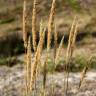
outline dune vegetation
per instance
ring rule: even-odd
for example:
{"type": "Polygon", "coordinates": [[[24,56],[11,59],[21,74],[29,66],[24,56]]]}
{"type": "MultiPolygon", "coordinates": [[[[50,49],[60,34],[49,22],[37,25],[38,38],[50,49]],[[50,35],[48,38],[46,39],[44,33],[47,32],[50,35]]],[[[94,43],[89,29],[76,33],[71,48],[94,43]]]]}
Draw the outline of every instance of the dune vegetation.
{"type": "Polygon", "coordinates": [[[96,6],[96,2],[92,2],[91,0],[84,0],[86,1],[78,0],[22,0],[13,0],[12,2],[9,0],[1,0],[0,3],[0,81],[0,96],[57,96],[89,96],[88,93],[96,95],[95,91],[93,90],[95,85],[96,80],[93,78],[96,78],[96,40],[96,20],[95,16],[96,16],[95,10],[96,6]],[[87,89],[87,84],[90,84],[87,94],[78,94],[87,89]],[[85,7],[90,5],[90,8],[85,7]],[[7,73],[8,71],[8,75],[6,75],[7,73]]]}

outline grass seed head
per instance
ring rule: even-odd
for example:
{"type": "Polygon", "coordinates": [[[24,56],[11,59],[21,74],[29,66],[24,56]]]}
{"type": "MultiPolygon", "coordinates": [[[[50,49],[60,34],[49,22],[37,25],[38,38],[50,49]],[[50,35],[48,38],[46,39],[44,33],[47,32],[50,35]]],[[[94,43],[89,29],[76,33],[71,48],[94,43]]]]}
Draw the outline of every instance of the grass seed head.
{"type": "Polygon", "coordinates": [[[37,48],[37,44],[36,39],[37,41],[36,34],[36,6],[37,0],[34,0],[34,2],[32,14],[32,32],[33,44],[33,48],[35,52],[37,48]]]}
{"type": "Polygon", "coordinates": [[[53,0],[50,14],[48,24],[48,30],[47,43],[47,51],[51,50],[50,49],[51,41],[52,36],[51,38],[52,32],[53,24],[55,13],[55,8],[56,0],[53,0]]]}
{"type": "Polygon", "coordinates": [[[26,18],[27,17],[26,8],[27,3],[26,0],[24,0],[23,7],[23,38],[25,50],[27,47],[27,42],[28,38],[27,37],[26,24],[27,23],[26,18]]]}

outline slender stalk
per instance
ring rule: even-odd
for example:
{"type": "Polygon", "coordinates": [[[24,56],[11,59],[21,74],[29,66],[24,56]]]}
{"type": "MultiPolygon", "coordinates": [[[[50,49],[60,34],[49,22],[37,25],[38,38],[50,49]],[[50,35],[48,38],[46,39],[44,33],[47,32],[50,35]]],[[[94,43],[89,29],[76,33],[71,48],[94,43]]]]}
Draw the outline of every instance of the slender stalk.
{"type": "Polygon", "coordinates": [[[26,0],[24,0],[23,7],[23,38],[25,49],[27,48],[27,39],[28,41],[27,37],[26,26],[27,21],[26,20],[27,13],[26,15],[26,2],[27,4],[26,0]]]}
{"type": "Polygon", "coordinates": [[[65,90],[64,88],[65,91],[63,92],[67,95],[68,88],[68,84],[69,72],[69,68],[72,56],[75,42],[77,33],[77,25],[76,27],[77,21],[77,19],[76,16],[72,25],[70,33],[69,38],[68,46],[66,56],[66,65],[65,69],[66,73],[66,77],[64,83],[65,88],[64,86],[65,90]]]}
{"type": "Polygon", "coordinates": [[[55,12],[55,6],[56,0],[53,0],[52,3],[51,11],[50,14],[48,24],[48,28],[47,41],[47,54],[44,64],[44,65],[43,69],[44,67],[43,72],[44,70],[43,75],[43,91],[44,89],[43,94],[45,96],[46,92],[45,93],[46,87],[45,89],[46,84],[47,72],[46,68],[47,70],[47,64],[49,56],[50,46],[51,48],[51,42],[52,34],[51,33],[53,28],[53,24],[55,12]]]}
{"type": "Polygon", "coordinates": [[[93,58],[93,56],[91,56],[88,61],[81,74],[80,81],[79,85],[78,90],[79,91],[81,87],[84,80],[84,78],[87,72],[88,68],[88,67],[91,63],[91,61],[93,58]]]}
{"type": "Polygon", "coordinates": [[[53,26],[54,17],[55,13],[55,6],[56,0],[53,0],[50,14],[48,24],[48,30],[47,43],[47,51],[51,50],[50,49],[51,41],[52,36],[51,35],[53,34],[51,34],[53,26]]]}
{"type": "Polygon", "coordinates": [[[74,34],[71,47],[71,58],[72,56],[74,51],[76,39],[77,34],[78,30],[78,22],[76,22],[75,29],[74,30],[74,34]]]}
{"type": "MultiPolygon", "coordinates": [[[[24,0],[23,7],[23,38],[25,50],[25,61],[26,59],[27,57],[27,39],[28,41],[27,36],[26,25],[27,21],[26,18],[27,16],[26,11],[26,7],[27,3],[26,0],[24,0]]],[[[25,67],[26,73],[25,78],[26,82],[24,95],[28,96],[26,95],[28,95],[28,83],[27,85],[28,81],[27,78],[28,80],[27,75],[28,75],[27,72],[27,61],[26,61],[25,62],[25,67]]]]}
{"type": "Polygon", "coordinates": [[[27,37],[26,24],[27,23],[26,18],[27,15],[26,10],[26,2],[27,4],[26,0],[24,0],[23,7],[23,38],[25,50],[27,47],[27,42],[28,38],[27,37]]]}
{"type": "Polygon", "coordinates": [[[41,20],[40,25],[40,30],[39,34],[40,40],[39,52],[38,57],[38,62],[36,74],[36,79],[37,77],[40,73],[41,69],[41,59],[40,61],[41,57],[43,48],[45,39],[45,31],[46,29],[45,24],[43,20],[41,20]]]}
{"type": "Polygon", "coordinates": [[[54,63],[53,62],[54,66],[53,64],[52,75],[52,84],[51,88],[52,88],[51,96],[54,96],[54,90],[55,86],[53,78],[53,76],[55,69],[55,61],[57,50],[58,37],[58,34],[56,28],[56,24],[54,22],[54,55],[53,53],[54,57],[53,55],[54,61],[53,59],[54,63]]]}
{"type": "Polygon", "coordinates": [[[32,36],[33,40],[32,38],[33,42],[33,48],[36,53],[37,45],[36,39],[37,41],[36,36],[36,6],[37,0],[34,0],[33,8],[32,15],[32,36]]]}
{"type": "MultiPolygon", "coordinates": [[[[55,84],[53,78],[53,74],[57,65],[59,57],[61,51],[62,45],[63,47],[64,36],[63,36],[59,45],[59,48],[57,50],[56,55],[54,55],[54,65],[52,66],[54,66],[52,70],[52,91],[51,96],[55,96],[54,95],[55,84]]],[[[56,43],[55,41],[54,43],[56,43]]]]}
{"type": "Polygon", "coordinates": [[[38,68],[38,64],[40,64],[40,60],[42,49],[41,48],[43,47],[43,43],[42,43],[44,39],[44,32],[46,31],[43,31],[41,36],[39,42],[36,53],[35,54],[35,60],[32,67],[31,72],[31,90],[33,88],[33,84],[34,84],[36,80],[36,76],[38,71],[37,68],[38,68]]]}
{"type": "Polygon", "coordinates": [[[88,69],[88,66],[85,66],[81,74],[79,86],[78,91],[80,89],[85,76],[88,69]]]}
{"type": "Polygon", "coordinates": [[[60,43],[59,47],[56,53],[55,63],[55,67],[57,65],[60,53],[63,45],[64,37],[65,36],[63,36],[60,43]]]}
{"type": "MultiPolygon", "coordinates": [[[[45,32],[46,28],[43,21],[41,21],[40,24],[40,35],[39,33],[40,38],[39,43],[40,43],[39,48],[38,60],[38,64],[39,62],[38,66],[39,65],[38,67],[37,65],[37,69],[39,72],[40,64],[39,66],[40,63],[41,61],[40,62],[41,57],[44,44],[44,39],[45,41],[44,37],[45,39],[45,32]]],[[[36,73],[38,74],[38,72],[36,73]]]]}
{"type": "Polygon", "coordinates": [[[27,66],[26,70],[27,74],[26,72],[27,76],[27,85],[28,95],[27,93],[28,96],[31,95],[31,91],[33,90],[30,90],[30,85],[31,87],[30,83],[31,85],[31,65],[32,67],[31,60],[31,56],[32,58],[31,53],[31,41],[30,43],[31,40],[29,36],[27,51],[27,66]]]}

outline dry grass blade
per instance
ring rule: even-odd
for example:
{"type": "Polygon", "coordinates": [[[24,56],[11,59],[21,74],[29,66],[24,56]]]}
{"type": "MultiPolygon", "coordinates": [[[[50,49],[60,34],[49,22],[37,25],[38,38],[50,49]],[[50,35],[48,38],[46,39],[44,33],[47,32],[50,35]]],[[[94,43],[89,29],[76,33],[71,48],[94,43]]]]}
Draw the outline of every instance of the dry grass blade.
{"type": "Polygon", "coordinates": [[[28,41],[27,37],[26,24],[27,21],[26,20],[27,13],[26,12],[26,2],[27,4],[26,0],[24,0],[23,9],[23,38],[25,50],[27,47],[27,39],[28,41]]]}
{"type": "MultiPolygon", "coordinates": [[[[44,40],[45,36],[45,32],[46,28],[44,23],[41,19],[40,26],[40,33],[39,34],[40,38],[39,43],[40,43],[39,48],[38,60],[40,60],[38,62],[40,63],[41,62],[40,59],[42,52],[44,44],[45,38],[44,40]]],[[[40,67],[39,65],[38,67],[40,67]]],[[[38,68],[37,67],[37,69],[38,69],[38,68]]],[[[37,73],[38,73],[38,72],[37,71],[37,73]]]]}
{"type": "Polygon", "coordinates": [[[50,49],[51,41],[52,36],[51,38],[51,33],[52,31],[54,18],[55,10],[55,6],[56,0],[53,0],[51,10],[49,18],[48,26],[48,30],[47,43],[47,51],[51,50],[50,49]]]}
{"type": "Polygon", "coordinates": [[[31,75],[31,48],[30,37],[29,37],[27,49],[25,55],[25,61],[26,59],[25,63],[25,67],[26,73],[25,78],[26,82],[24,95],[27,96],[30,94],[30,83],[31,77],[30,79],[31,75]]]}
{"type": "Polygon", "coordinates": [[[85,76],[88,68],[87,65],[83,70],[81,74],[79,86],[78,91],[80,89],[85,76]]]}
{"type": "MultiPolygon", "coordinates": [[[[43,20],[41,20],[40,25],[40,29],[39,36],[40,38],[39,43],[37,48],[39,48],[38,58],[38,62],[36,70],[36,72],[35,81],[34,79],[35,83],[34,86],[35,84],[35,90],[36,88],[36,79],[38,76],[40,72],[40,70],[41,64],[40,66],[41,62],[40,60],[43,47],[44,43],[45,32],[46,28],[44,23],[43,20]]],[[[35,93],[37,93],[36,91],[35,93]]]]}
{"type": "Polygon", "coordinates": [[[40,43],[41,41],[40,46],[40,53],[41,53],[43,48],[45,35],[46,27],[44,22],[42,21],[44,20],[41,20],[40,25],[40,35],[39,33],[40,39],[40,43]]]}
{"type": "Polygon", "coordinates": [[[38,64],[40,64],[40,59],[42,50],[41,49],[43,45],[43,43],[42,43],[44,39],[44,32],[42,32],[42,34],[40,38],[41,38],[39,41],[39,42],[36,53],[35,54],[35,60],[32,67],[31,72],[31,90],[33,87],[34,83],[36,80],[36,76],[37,72],[38,64]]]}
{"type": "MultiPolygon", "coordinates": [[[[54,63],[53,67],[54,66],[52,70],[52,78],[51,91],[51,96],[55,96],[54,95],[55,84],[53,78],[53,74],[55,70],[55,61],[57,50],[58,38],[58,33],[56,29],[56,25],[54,21],[54,57],[53,55],[54,60],[52,61],[54,61],[53,65],[54,63]]],[[[46,73],[47,73],[47,72],[46,71],[46,73]]]]}
{"type": "Polygon", "coordinates": [[[37,0],[34,0],[34,2],[32,14],[32,36],[33,40],[32,38],[33,42],[33,48],[36,53],[37,44],[36,41],[36,4],[37,0]]]}
{"type": "Polygon", "coordinates": [[[37,73],[36,77],[37,76],[39,72],[38,72],[40,68],[41,65],[39,65],[41,62],[42,61],[40,61],[43,48],[45,39],[44,40],[45,36],[45,32],[46,28],[44,22],[42,20],[40,23],[40,32],[39,36],[40,36],[39,44],[39,48],[38,61],[39,64],[38,63],[39,66],[37,66],[37,68],[36,75],[37,73]]]}
{"type": "Polygon", "coordinates": [[[68,84],[69,72],[69,67],[71,59],[73,52],[74,47],[77,34],[77,24],[76,26],[77,22],[77,18],[75,17],[72,25],[69,37],[68,46],[66,56],[66,65],[65,69],[66,73],[66,77],[64,83],[65,90],[64,88],[65,91],[63,92],[67,95],[68,88],[68,84]]]}
{"type": "Polygon", "coordinates": [[[56,58],[56,54],[58,43],[58,32],[56,30],[56,24],[53,26],[55,26],[54,30],[55,28],[54,33],[54,60],[56,58]]]}
{"type": "Polygon", "coordinates": [[[56,54],[55,63],[56,64],[55,67],[57,65],[60,53],[63,45],[64,37],[65,36],[63,36],[58,49],[56,54]]]}
{"type": "Polygon", "coordinates": [[[53,28],[53,24],[55,11],[55,6],[56,0],[53,0],[50,14],[48,24],[48,29],[47,42],[47,55],[44,63],[44,67],[43,70],[44,68],[43,72],[44,70],[43,75],[43,91],[44,89],[43,94],[44,92],[43,96],[45,95],[45,89],[46,83],[47,73],[46,68],[47,70],[47,64],[49,56],[49,53],[51,44],[51,40],[52,36],[51,38],[52,33],[51,33],[53,28]]]}
{"type": "Polygon", "coordinates": [[[35,54],[35,60],[32,65],[31,68],[31,77],[30,90],[34,89],[33,88],[36,83],[35,84],[36,78],[36,74],[38,61],[39,48],[37,48],[37,50],[35,54]]]}
{"type": "Polygon", "coordinates": [[[81,74],[80,81],[79,85],[78,90],[79,91],[83,82],[83,81],[88,69],[88,67],[91,63],[91,61],[93,58],[93,56],[91,56],[88,61],[88,62],[84,68],[81,74]]]}
{"type": "MultiPolygon", "coordinates": [[[[26,0],[24,0],[23,9],[23,38],[25,50],[25,59],[26,61],[27,55],[27,37],[26,24],[27,21],[26,20],[27,13],[26,12],[26,2],[27,4],[26,0]]],[[[27,63],[29,62],[25,61],[25,66],[26,73],[25,78],[26,82],[24,95],[28,96],[26,95],[28,95],[28,76],[29,78],[28,73],[28,64],[27,63]]]]}
{"type": "MultiPolygon", "coordinates": [[[[76,24],[76,17],[75,17],[71,28],[69,38],[67,50],[66,55],[66,63],[69,62],[69,58],[71,54],[70,55],[71,51],[71,47],[73,40],[74,33],[74,29],[76,24]]],[[[75,30],[75,32],[76,32],[76,31],[75,30]]],[[[75,42],[75,39],[74,40],[75,42]]]]}
{"type": "MultiPolygon", "coordinates": [[[[60,41],[59,48],[57,49],[57,46],[56,46],[56,50],[58,51],[56,52],[56,56],[54,55],[54,63],[53,63],[54,65],[53,65],[54,66],[52,70],[52,85],[51,88],[53,89],[51,90],[51,96],[54,96],[54,91],[55,91],[55,83],[53,78],[53,73],[54,73],[56,67],[59,60],[58,61],[59,57],[62,47],[63,46],[64,36],[62,37],[61,42],[60,41]]],[[[57,44],[57,42],[55,40],[54,43],[56,43],[57,44]]],[[[56,40],[57,40],[57,36],[56,36],[56,40]]],[[[55,34],[56,35],[56,34],[55,34]]]]}
{"type": "Polygon", "coordinates": [[[72,57],[75,46],[76,38],[78,30],[78,22],[76,22],[75,29],[74,28],[74,33],[72,41],[71,48],[70,57],[72,57]]]}
{"type": "Polygon", "coordinates": [[[26,95],[29,95],[31,91],[30,88],[31,76],[31,56],[32,58],[31,53],[31,41],[30,43],[31,40],[29,36],[27,51],[27,63],[26,67],[27,65],[26,70],[26,74],[27,82],[27,86],[28,94],[26,95]]]}

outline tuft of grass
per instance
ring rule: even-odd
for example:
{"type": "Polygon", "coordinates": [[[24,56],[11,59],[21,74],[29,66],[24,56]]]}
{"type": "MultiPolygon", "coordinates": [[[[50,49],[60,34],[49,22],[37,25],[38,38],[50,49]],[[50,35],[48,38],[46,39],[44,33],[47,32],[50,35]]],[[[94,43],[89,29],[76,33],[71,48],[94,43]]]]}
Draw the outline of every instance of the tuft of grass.
{"type": "MultiPolygon", "coordinates": [[[[69,71],[72,72],[80,72],[85,68],[83,67],[87,67],[86,66],[89,61],[87,60],[90,59],[83,54],[81,54],[79,55],[74,56],[76,57],[72,57],[72,59],[70,63],[71,63],[69,67],[69,71]]],[[[65,71],[66,59],[60,58],[60,60],[58,62],[56,68],[54,65],[53,59],[51,58],[49,58],[47,64],[47,71],[50,73],[52,73],[53,68],[55,68],[54,72],[61,72],[65,71]]],[[[96,57],[94,57],[94,60],[93,58],[88,66],[89,69],[91,69],[95,70],[96,68],[96,60],[95,59],[96,57]]],[[[43,71],[43,68],[42,69],[43,71]]]]}
{"type": "Polygon", "coordinates": [[[3,65],[1,66],[5,65],[9,67],[12,67],[17,64],[23,64],[23,62],[19,60],[18,61],[16,56],[12,56],[11,58],[11,56],[7,57],[3,56],[5,57],[1,56],[0,57],[0,66],[3,65]]]}
{"type": "MultiPolygon", "coordinates": [[[[90,56],[89,60],[88,60],[86,65],[82,71],[80,79],[79,88],[78,86],[78,91],[79,91],[81,87],[84,80],[84,78],[88,70],[90,65],[91,65],[92,61],[94,61],[94,60],[96,57],[94,56],[90,56]]],[[[95,60],[95,62],[96,62],[96,61],[95,60]]]]}
{"type": "Polygon", "coordinates": [[[85,55],[81,54],[83,55],[78,55],[73,59],[73,63],[77,66],[77,71],[79,68],[79,70],[83,69],[86,64],[87,64],[87,59],[88,59],[85,55]]]}

